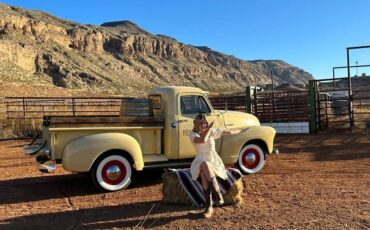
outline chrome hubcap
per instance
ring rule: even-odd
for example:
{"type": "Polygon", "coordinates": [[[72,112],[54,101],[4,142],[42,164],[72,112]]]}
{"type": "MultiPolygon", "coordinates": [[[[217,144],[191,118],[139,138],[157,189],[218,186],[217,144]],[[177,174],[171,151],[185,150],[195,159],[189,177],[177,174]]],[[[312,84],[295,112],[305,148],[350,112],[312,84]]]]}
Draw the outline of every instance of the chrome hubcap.
{"type": "Polygon", "coordinates": [[[106,174],[108,179],[111,180],[115,180],[119,178],[121,174],[121,171],[119,167],[115,165],[111,165],[113,166],[110,166],[107,170],[106,174]]]}
{"type": "Polygon", "coordinates": [[[253,153],[249,153],[245,155],[245,161],[250,165],[251,165],[256,161],[256,157],[253,153]]]}

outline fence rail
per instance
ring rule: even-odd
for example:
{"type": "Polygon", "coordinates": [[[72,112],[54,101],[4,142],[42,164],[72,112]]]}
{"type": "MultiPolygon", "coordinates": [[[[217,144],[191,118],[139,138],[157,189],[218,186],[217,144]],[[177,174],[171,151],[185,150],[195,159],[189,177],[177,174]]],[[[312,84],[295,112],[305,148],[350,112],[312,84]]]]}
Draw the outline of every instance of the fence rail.
{"type": "Polygon", "coordinates": [[[118,98],[114,97],[108,98],[84,98],[80,97],[72,98],[51,98],[29,97],[5,97],[4,103],[6,114],[5,118],[8,120],[15,119],[29,119],[42,118],[43,116],[50,115],[72,116],[101,114],[102,113],[108,115],[118,115],[120,110],[122,100],[128,98],[118,98]]]}
{"type": "Polygon", "coordinates": [[[251,100],[252,107],[250,111],[259,118],[261,122],[303,122],[307,122],[309,119],[309,102],[308,91],[277,92],[271,93],[257,92],[255,89],[251,100]]]}
{"type": "Polygon", "coordinates": [[[212,104],[212,105],[215,109],[226,110],[226,109],[229,110],[245,112],[247,111],[247,100],[246,96],[214,96],[209,98],[212,104]]]}
{"type": "Polygon", "coordinates": [[[252,89],[246,91],[251,93],[248,97],[248,93],[244,96],[223,96],[211,97],[210,99],[215,109],[224,109],[226,108],[230,110],[252,113],[258,117],[261,122],[303,122],[309,122],[309,102],[308,91],[278,92],[270,93],[260,92],[252,88],[252,89]]]}
{"type": "Polygon", "coordinates": [[[78,116],[99,115],[118,116],[120,112],[122,100],[131,98],[109,97],[88,97],[90,98],[82,97],[5,97],[1,104],[4,109],[4,113],[2,119],[0,117],[3,132],[5,136],[10,136],[14,135],[21,136],[33,136],[41,130],[42,122],[44,116],[78,116]]]}

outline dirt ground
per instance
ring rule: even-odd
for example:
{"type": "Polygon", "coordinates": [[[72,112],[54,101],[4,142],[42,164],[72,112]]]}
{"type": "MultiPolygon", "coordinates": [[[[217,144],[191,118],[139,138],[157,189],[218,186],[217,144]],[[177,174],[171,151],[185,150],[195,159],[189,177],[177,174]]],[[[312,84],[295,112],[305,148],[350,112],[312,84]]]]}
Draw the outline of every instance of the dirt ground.
{"type": "Polygon", "coordinates": [[[33,159],[24,157],[21,147],[26,141],[0,141],[0,229],[44,229],[48,228],[61,229],[110,229],[133,228],[144,229],[148,228],[161,229],[362,229],[370,229],[370,135],[281,135],[276,137],[276,146],[282,154],[269,156],[263,170],[257,174],[243,177],[246,186],[243,196],[244,204],[237,206],[226,206],[215,209],[214,218],[207,220],[201,218],[200,209],[181,205],[170,205],[161,203],[161,170],[149,171],[138,174],[134,183],[126,190],[106,194],[97,192],[87,176],[67,173],[59,167],[55,175],[43,175],[35,169],[33,159]]]}

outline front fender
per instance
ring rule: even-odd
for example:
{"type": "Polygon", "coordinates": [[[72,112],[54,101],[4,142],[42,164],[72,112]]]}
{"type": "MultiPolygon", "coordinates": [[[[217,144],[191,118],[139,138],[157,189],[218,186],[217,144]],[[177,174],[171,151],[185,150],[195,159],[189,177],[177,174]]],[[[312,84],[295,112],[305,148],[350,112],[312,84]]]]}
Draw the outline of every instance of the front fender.
{"type": "Polygon", "coordinates": [[[76,139],[70,142],[65,146],[62,157],[63,168],[69,171],[82,172],[88,172],[91,168],[95,160],[103,153],[110,150],[114,149],[123,150],[127,152],[132,158],[134,162],[136,170],[142,170],[144,166],[143,158],[141,149],[139,144],[134,138],[129,135],[121,133],[101,133],[86,136],[76,139]]]}
{"type": "Polygon", "coordinates": [[[261,140],[266,144],[268,153],[272,153],[273,149],[273,143],[276,132],[274,128],[266,126],[252,126],[247,131],[234,135],[228,135],[223,137],[222,142],[222,146],[220,156],[225,163],[229,164],[234,163],[237,161],[240,151],[245,144],[246,143],[253,140],[261,140]]]}

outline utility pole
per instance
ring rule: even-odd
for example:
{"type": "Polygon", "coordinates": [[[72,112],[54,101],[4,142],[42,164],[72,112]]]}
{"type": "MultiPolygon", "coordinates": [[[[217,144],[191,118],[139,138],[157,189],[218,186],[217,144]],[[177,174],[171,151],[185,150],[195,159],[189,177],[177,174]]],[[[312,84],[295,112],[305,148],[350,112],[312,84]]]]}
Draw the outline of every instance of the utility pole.
{"type": "Polygon", "coordinates": [[[274,93],[274,89],[273,74],[273,69],[271,69],[270,73],[272,85],[272,105],[273,111],[272,118],[271,122],[273,122],[275,118],[275,104],[274,93]]]}
{"type": "Polygon", "coordinates": [[[274,93],[274,87],[273,74],[273,69],[270,70],[270,74],[272,85],[272,96],[274,93]]]}

